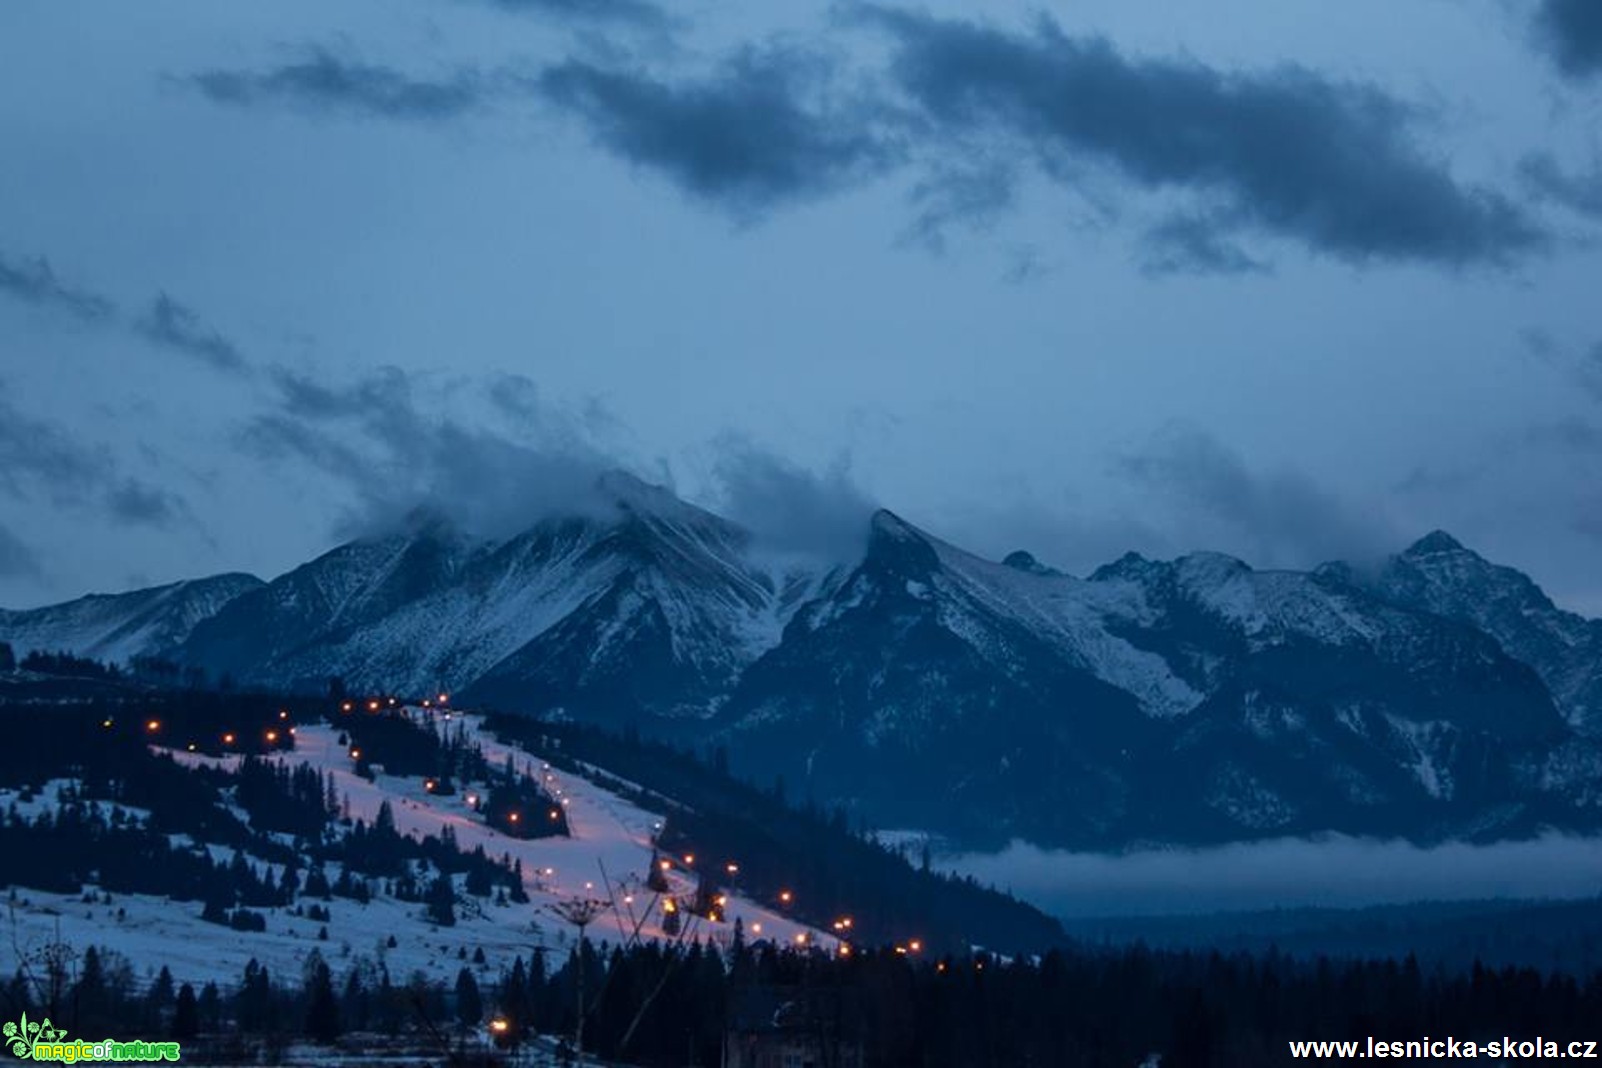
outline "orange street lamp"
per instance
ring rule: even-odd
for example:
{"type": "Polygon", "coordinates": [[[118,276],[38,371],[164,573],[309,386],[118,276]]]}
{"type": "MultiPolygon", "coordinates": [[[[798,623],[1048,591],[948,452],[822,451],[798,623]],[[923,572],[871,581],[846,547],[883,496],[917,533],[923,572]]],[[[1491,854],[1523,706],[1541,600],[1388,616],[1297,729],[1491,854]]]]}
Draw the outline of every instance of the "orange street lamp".
{"type": "Polygon", "coordinates": [[[275,743],[278,739],[279,736],[277,730],[268,730],[265,735],[266,739],[269,743],[275,743]]]}
{"type": "Polygon", "coordinates": [[[793,902],[793,895],[791,891],[787,890],[780,891],[779,899],[782,903],[787,905],[793,902]]]}
{"type": "Polygon", "coordinates": [[[236,736],[231,732],[222,734],[222,740],[225,745],[233,746],[236,740],[236,736]]]}
{"type": "Polygon", "coordinates": [[[146,728],[147,732],[154,733],[160,730],[161,724],[159,720],[155,719],[151,719],[146,724],[146,728]]]}

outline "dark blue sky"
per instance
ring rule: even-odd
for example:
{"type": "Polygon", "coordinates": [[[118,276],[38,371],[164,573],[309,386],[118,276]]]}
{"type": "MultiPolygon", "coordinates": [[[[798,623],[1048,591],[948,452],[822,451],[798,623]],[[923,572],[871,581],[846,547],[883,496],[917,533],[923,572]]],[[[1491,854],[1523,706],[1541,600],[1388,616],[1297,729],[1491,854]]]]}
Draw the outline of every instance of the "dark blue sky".
{"type": "Polygon", "coordinates": [[[1434,526],[1535,575],[1563,604],[1602,614],[1602,344],[1596,239],[1602,212],[1602,8],[1585,0],[1315,3],[964,5],[654,4],[644,0],[397,0],[393,2],[103,5],[17,0],[0,9],[0,403],[0,604],[16,606],[232,568],[272,575],[423,500],[492,535],[575,501],[595,469],[621,465],[803,547],[837,549],[872,503],[988,554],[1019,548],[1078,571],[1122,553],[1219,548],[1266,567],[1391,551],[1434,526]]]}

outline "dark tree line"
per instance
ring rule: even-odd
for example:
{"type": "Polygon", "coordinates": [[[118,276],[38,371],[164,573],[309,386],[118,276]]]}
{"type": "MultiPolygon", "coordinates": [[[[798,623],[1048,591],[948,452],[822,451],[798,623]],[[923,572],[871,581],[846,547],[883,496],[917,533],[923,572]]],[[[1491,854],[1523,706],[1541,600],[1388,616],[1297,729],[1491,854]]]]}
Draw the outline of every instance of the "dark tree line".
{"type": "MultiPolygon", "coordinates": [[[[1284,1065],[1289,1040],[1439,1037],[1586,1039],[1602,1016],[1602,973],[1583,980],[1511,968],[1425,971],[1410,959],[1343,963],[1266,955],[1065,951],[1011,961],[986,954],[926,959],[881,949],[840,958],[736,941],[726,953],[697,943],[672,947],[647,942],[624,950],[584,942],[586,1051],[643,1067],[717,1063],[728,1031],[770,1022],[772,1004],[790,1005],[789,1020],[816,1044],[823,1065],[857,1049],[868,1066],[1134,1065],[1157,1053],[1168,1067],[1284,1065]]],[[[351,1031],[460,1043],[466,1033],[499,1018],[512,1044],[537,1034],[570,1036],[577,1021],[577,949],[553,967],[541,953],[489,974],[480,955],[463,963],[452,983],[393,977],[383,963],[362,963],[339,974],[315,951],[296,974],[277,974],[253,960],[231,986],[178,984],[164,969],[152,984],[137,984],[127,963],[104,951],[86,951],[75,981],[51,987],[20,971],[0,990],[7,1018],[39,1010],[80,1033],[134,1029],[153,1036],[235,1035],[245,1043],[300,1038],[328,1043],[351,1031]]]]}

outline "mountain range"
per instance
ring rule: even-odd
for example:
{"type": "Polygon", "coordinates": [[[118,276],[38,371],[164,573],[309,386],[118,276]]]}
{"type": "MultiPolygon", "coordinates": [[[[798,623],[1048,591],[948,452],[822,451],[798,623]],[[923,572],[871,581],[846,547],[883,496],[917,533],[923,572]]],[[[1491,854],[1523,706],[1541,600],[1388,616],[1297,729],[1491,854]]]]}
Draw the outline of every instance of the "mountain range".
{"type": "Polygon", "coordinates": [[[1559,610],[1534,582],[1436,531],[1376,567],[1334,562],[1308,572],[1259,570],[1215,552],[1156,562],[1131,553],[1083,578],[1060,573],[1021,550],[996,563],[959,549],[883,510],[868,520],[863,551],[847,562],[824,563],[771,551],[742,527],[623,474],[600,481],[602,506],[539,520],[511,539],[474,539],[440,516],[415,515],[404,529],[347,543],[269,582],[236,574],[0,615],[0,641],[109,659],[157,655],[251,686],[320,691],[336,675],[353,689],[455,694],[457,701],[629,730],[715,750],[736,772],[805,800],[848,806],[874,825],[927,829],[973,845],[1021,837],[1046,845],[1107,849],[1148,842],[1187,844],[1333,831],[1426,840],[1496,838],[1602,826],[1602,623],[1559,610]]]}

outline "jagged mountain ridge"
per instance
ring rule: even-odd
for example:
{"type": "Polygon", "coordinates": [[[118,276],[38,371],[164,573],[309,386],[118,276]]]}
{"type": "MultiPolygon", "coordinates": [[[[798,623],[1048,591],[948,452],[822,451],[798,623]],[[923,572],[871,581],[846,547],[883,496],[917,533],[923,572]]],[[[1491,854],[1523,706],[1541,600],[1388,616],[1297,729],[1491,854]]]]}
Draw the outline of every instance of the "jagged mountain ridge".
{"type": "Polygon", "coordinates": [[[1569,722],[1590,734],[1602,733],[1602,620],[1587,619],[1557,607],[1535,582],[1517,570],[1489,562],[1442,531],[1434,531],[1384,563],[1377,572],[1368,572],[1343,564],[1328,564],[1318,570],[1365,588],[1400,605],[1427,611],[1474,626],[1493,636],[1509,654],[1537,669],[1569,722]]]}
{"type": "Polygon", "coordinates": [[[1254,571],[1239,561],[1207,552],[1159,563],[1130,555],[1085,579],[985,562],[881,513],[864,562],[834,590],[798,613],[781,645],[753,664],[718,720],[738,763],[898,821],[930,818],[968,839],[1023,837],[1069,845],[1118,845],[1140,840],[1197,841],[1338,829],[1429,838],[1526,833],[1543,824],[1591,823],[1598,800],[1596,751],[1564,722],[1536,671],[1509,656],[1492,637],[1457,621],[1400,606],[1328,575],[1254,571]],[[907,768],[931,768],[920,791],[909,789],[907,768]]]}
{"type": "Polygon", "coordinates": [[[342,546],[229,605],[197,629],[179,652],[186,659],[246,682],[298,688],[322,687],[334,675],[355,687],[423,693],[442,687],[466,700],[547,713],[561,712],[614,726],[702,713],[732,686],[740,671],[780,637],[784,620],[818,577],[787,575],[754,562],[747,532],[658,488],[615,477],[604,482],[605,505],[589,514],[549,517],[504,542],[472,540],[440,524],[342,546]]]}
{"type": "Polygon", "coordinates": [[[186,640],[196,625],[236,598],[265,585],[260,578],[244,573],[228,573],[117,594],[94,594],[56,605],[26,610],[0,610],[0,639],[9,642],[19,657],[35,651],[52,652],[63,651],[113,662],[125,662],[137,656],[169,652],[186,640]]]}
{"type": "Polygon", "coordinates": [[[1200,841],[1336,830],[1427,838],[1524,834],[1544,826],[1592,828],[1602,799],[1594,657],[1585,659],[1599,624],[1557,611],[1532,582],[1433,534],[1372,572],[1332,563],[1311,572],[1261,571],[1214,552],[1155,562],[1131,553],[1081,579],[1014,552],[1000,564],[971,555],[884,511],[873,516],[863,557],[845,567],[768,559],[743,528],[635,480],[613,475],[600,486],[602,506],[542,520],[508,540],[471,539],[435,517],[393,534],[349,543],[269,583],[245,589],[162,651],[247,684],[320,690],[335,675],[354,687],[424,692],[443,686],[463,700],[728,747],[735,769],[823,800],[855,802],[874,823],[927,826],[973,840],[1020,836],[1058,844],[1200,841]]]}

